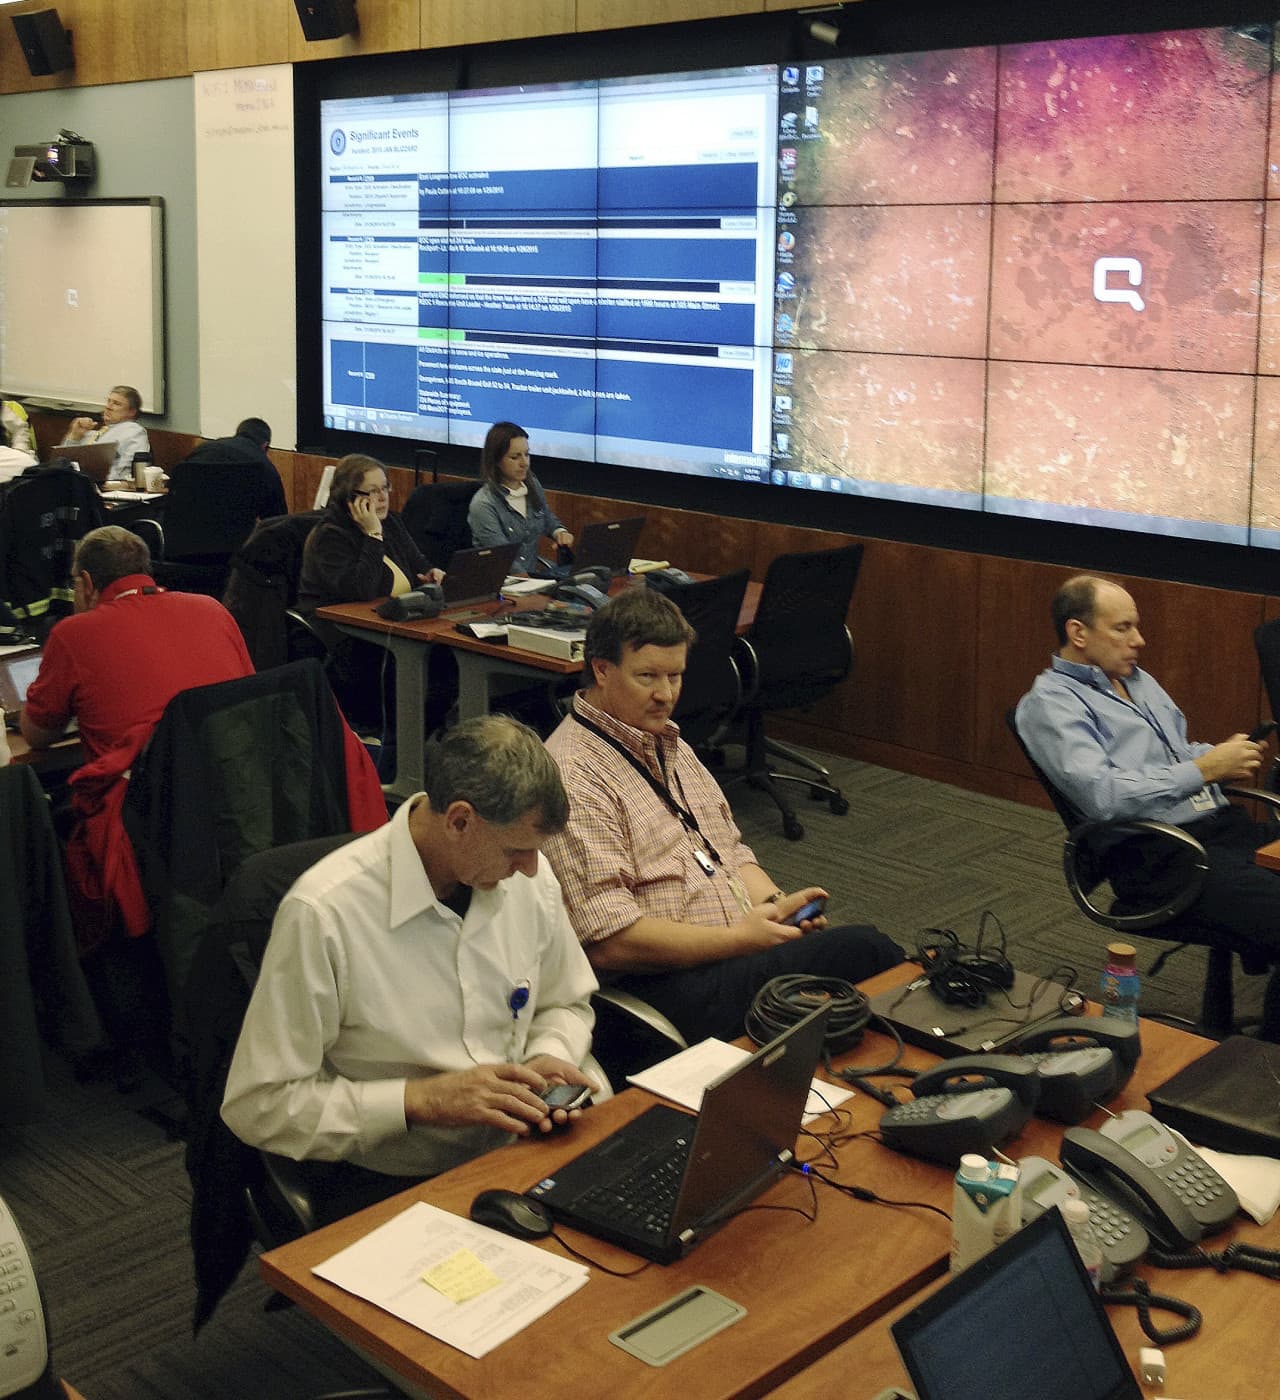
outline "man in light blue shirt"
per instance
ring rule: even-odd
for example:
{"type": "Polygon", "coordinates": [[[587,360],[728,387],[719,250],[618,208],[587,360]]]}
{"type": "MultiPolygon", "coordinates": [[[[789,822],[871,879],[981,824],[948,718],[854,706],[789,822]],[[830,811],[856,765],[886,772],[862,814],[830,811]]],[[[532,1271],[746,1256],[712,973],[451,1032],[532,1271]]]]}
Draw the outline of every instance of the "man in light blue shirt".
{"type": "Polygon", "coordinates": [[[104,486],[108,489],[133,486],[133,461],[136,454],[150,452],[149,438],[145,428],[136,421],[141,408],[141,396],[133,386],[116,385],[107,394],[100,424],[91,417],[83,416],[72,419],[62,445],[84,442],[116,445],[116,455],[104,486]]]}
{"type": "MultiPolygon", "coordinates": [[[[1228,937],[1257,945],[1264,956],[1280,955],[1280,875],[1255,865],[1255,849],[1280,835],[1280,825],[1255,822],[1225,799],[1218,784],[1252,777],[1262,763],[1262,747],[1240,732],[1215,745],[1188,741],[1185,717],[1159,683],[1137,666],[1144,643],[1135,600],[1116,583],[1086,575],[1069,579],[1056,594],[1050,608],[1060,648],[1016,708],[1017,729],[1033,758],[1057,788],[1089,819],[1133,818],[1160,821],[1185,828],[1205,846],[1210,867],[1205,889],[1190,912],[1228,937]]],[[[1166,892],[1165,883],[1177,877],[1152,843],[1129,840],[1117,847],[1109,877],[1119,897],[1145,902],[1166,892]]]]}

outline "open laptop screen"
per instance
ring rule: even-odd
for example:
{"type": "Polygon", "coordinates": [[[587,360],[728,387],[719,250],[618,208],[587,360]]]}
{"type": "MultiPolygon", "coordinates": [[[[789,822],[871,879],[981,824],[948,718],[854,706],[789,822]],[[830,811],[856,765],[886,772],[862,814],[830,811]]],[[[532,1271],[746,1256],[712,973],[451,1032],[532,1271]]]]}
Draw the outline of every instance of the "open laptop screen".
{"type": "Polygon", "coordinates": [[[0,707],[6,712],[6,720],[16,725],[16,716],[24,702],[29,685],[34,681],[39,671],[42,653],[35,650],[0,658],[0,707]]]}
{"type": "Polygon", "coordinates": [[[1141,1392],[1057,1209],[1051,1209],[957,1276],[891,1327],[893,1336],[921,1400],[1141,1400],[1141,1392]]]}

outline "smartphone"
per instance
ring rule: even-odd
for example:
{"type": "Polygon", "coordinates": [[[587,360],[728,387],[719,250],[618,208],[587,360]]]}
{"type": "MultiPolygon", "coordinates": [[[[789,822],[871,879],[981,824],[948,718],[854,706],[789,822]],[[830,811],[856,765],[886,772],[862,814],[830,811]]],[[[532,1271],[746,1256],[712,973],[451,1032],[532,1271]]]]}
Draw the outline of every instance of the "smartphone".
{"type": "Polygon", "coordinates": [[[807,902],[781,922],[791,926],[797,926],[803,921],[815,918],[823,913],[827,902],[825,897],[818,897],[807,902]]]}
{"type": "Polygon", "coordinates": [[[1277,722],[1273,720],[1261,724],[1247,735],[1248,741],[1256,743],[1263,743],[1277,728],[1277,722]]]}
{"type": "Polygon", "coordinates": [[[590,1103],[591,1091],[587,1086],[574,1084],[555,1084],[548,1087],[540,1096],[549,1111],[560,1108],[570,1110],[585,1107],[590,1103]]]}

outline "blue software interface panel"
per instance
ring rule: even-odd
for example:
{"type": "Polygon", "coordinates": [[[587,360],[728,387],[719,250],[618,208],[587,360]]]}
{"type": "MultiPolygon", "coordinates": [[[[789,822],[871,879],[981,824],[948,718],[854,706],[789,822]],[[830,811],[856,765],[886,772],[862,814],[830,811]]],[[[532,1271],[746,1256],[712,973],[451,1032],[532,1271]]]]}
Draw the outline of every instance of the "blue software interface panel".
{"type": "Polygon", "coordinates": [[[327,427],[478,446],[490,422],[510,417],[530,429],[538,452],[562,457],[760,481],[770,479],[777,181],[777,69],[762,67],[546,87],[329,101],[322,104],[322,271],[324,410],[327,427]]]}

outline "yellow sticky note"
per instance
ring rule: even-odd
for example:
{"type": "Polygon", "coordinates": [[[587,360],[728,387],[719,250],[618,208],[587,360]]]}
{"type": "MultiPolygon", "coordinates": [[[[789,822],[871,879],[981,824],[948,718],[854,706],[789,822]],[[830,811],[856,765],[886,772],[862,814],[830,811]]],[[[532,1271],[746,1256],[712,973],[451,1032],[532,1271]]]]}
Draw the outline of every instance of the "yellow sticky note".
{"type": "Polygon", "coordinates": [[[457,1304],[466,1302],[499,1285],[501,1281],[490,1269],[469,1250],[462,1249],[422,1274],[423,1281],[457,1304]]]}

